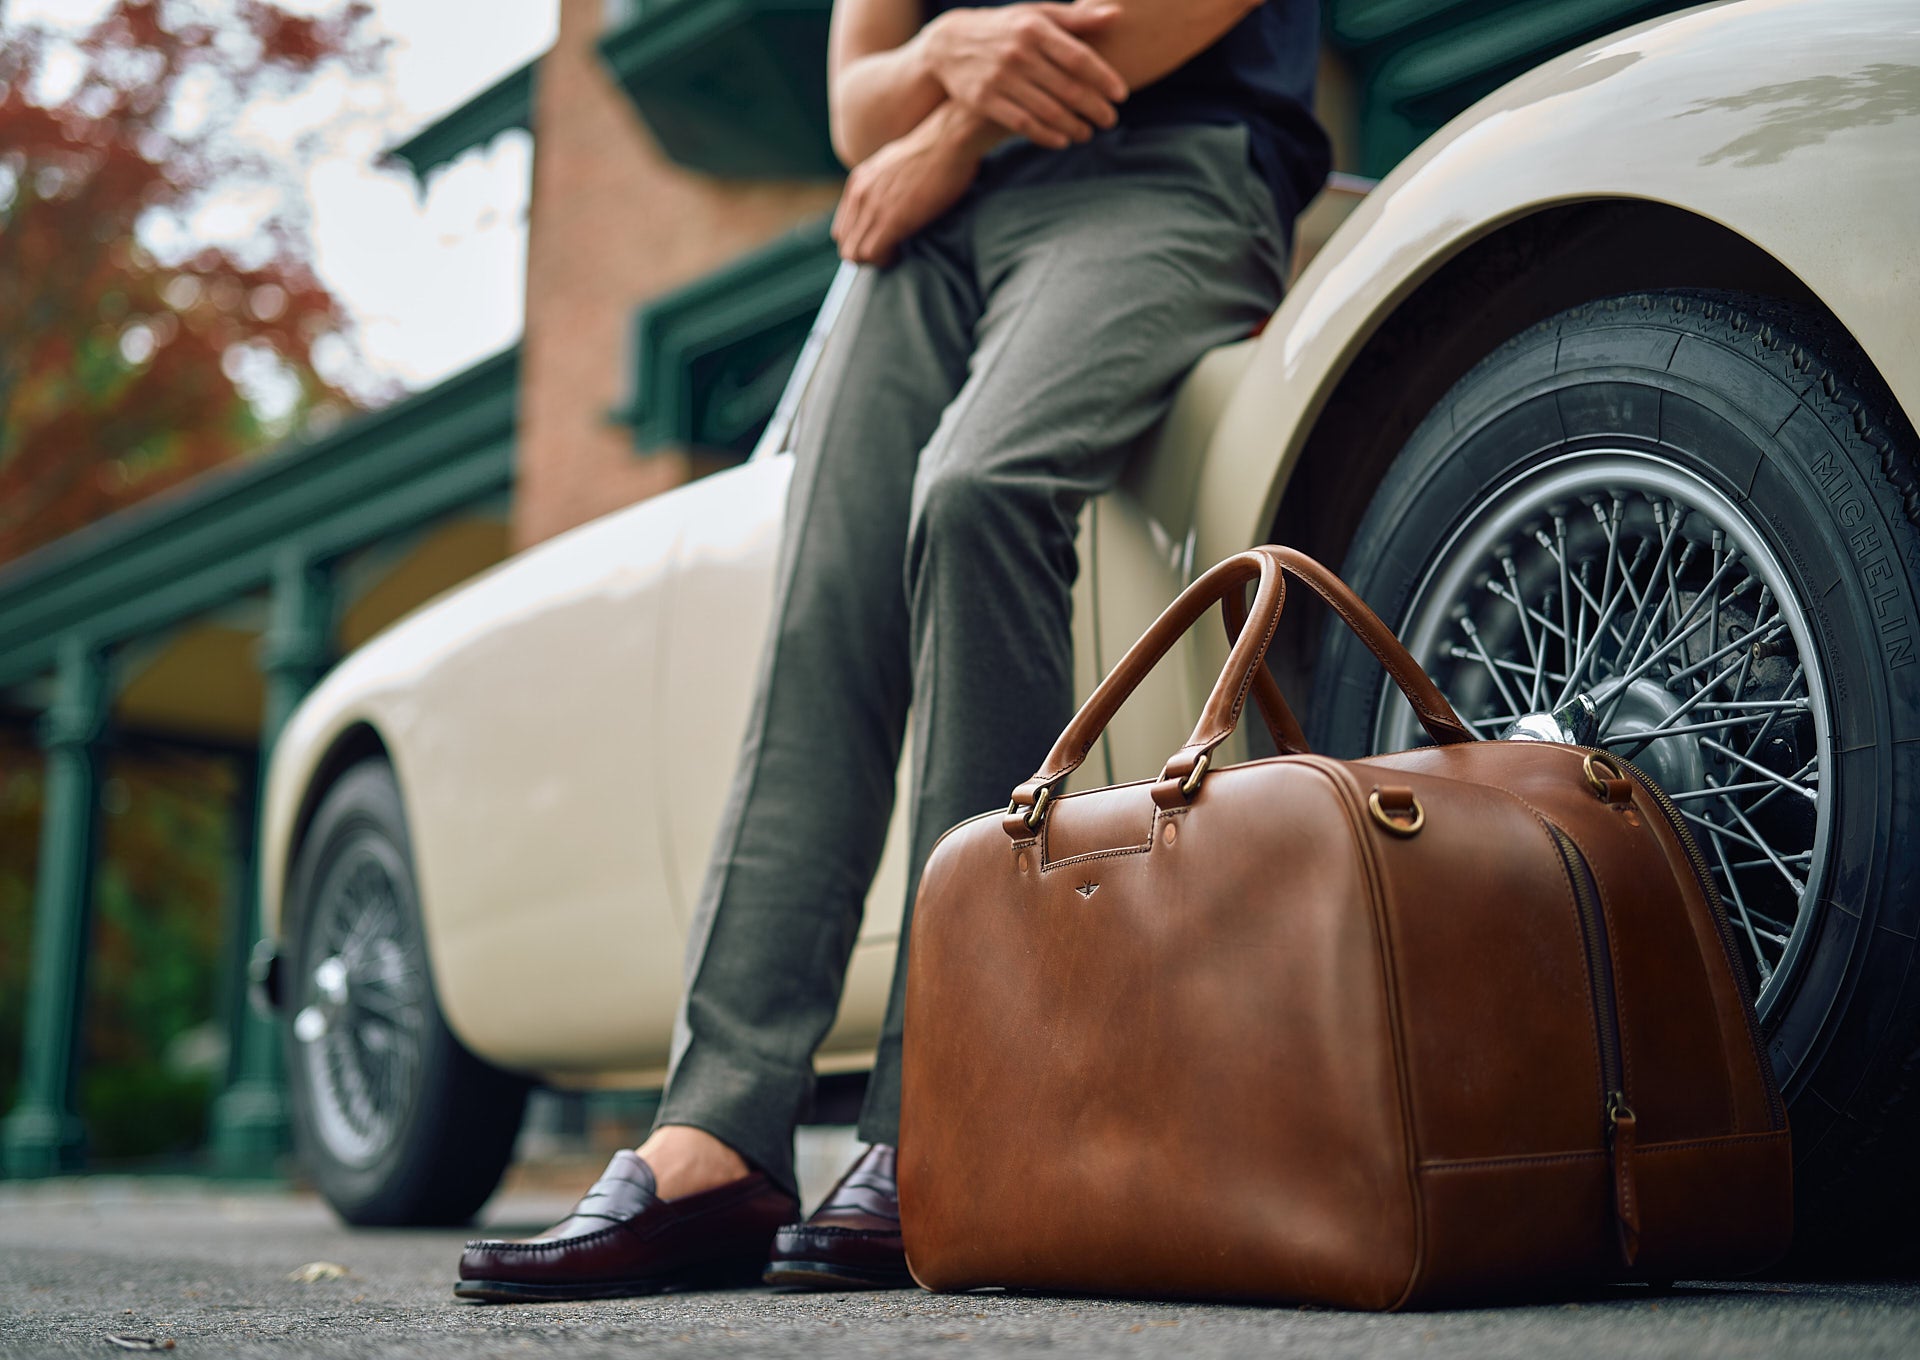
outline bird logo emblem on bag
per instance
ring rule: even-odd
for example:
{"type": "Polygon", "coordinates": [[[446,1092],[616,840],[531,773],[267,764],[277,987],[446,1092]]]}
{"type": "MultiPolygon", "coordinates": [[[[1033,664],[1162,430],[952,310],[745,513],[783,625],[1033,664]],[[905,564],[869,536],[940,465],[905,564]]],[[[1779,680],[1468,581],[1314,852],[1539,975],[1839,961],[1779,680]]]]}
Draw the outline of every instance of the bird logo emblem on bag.
{"type": "Polygon", "coordinates": [[[1088,881],[1080,885],[1075,890],[1085,898],[1090,898],[1099,886],[1096,882],[1088,881]]]}

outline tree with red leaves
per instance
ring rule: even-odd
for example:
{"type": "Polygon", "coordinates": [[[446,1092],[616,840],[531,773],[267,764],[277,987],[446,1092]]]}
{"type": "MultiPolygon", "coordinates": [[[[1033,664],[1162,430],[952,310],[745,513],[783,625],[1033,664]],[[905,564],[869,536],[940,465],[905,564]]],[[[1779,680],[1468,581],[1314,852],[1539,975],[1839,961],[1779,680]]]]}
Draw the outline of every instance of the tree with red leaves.
{"type": "Polygon", "coordinates": [[[293,164],[235,134],[250,100],[296,94],[330,65],[360,75],[373,69],[381,47],[363,33],[370,6],[356,0],[321,18],[292,13],[270,0],[118,0],[98,25],[76,40],[0,18],[0,562],[20,555],[113,511],[353,407],[354,396],[315,371],[315,346],[345,343],[347,318],[313,270],[293,164]],[[212,194],[253,191],[270,205],[246,240],[196,245],[190,221],[212,194]]]}

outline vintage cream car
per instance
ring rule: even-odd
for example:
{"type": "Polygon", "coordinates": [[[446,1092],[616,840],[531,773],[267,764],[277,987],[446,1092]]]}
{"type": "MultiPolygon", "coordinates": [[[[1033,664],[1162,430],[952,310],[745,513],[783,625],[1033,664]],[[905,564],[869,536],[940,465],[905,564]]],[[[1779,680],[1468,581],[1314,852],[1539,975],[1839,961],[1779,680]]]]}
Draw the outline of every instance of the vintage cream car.
{"type": "MultiPolygon", "coordinates": [[[[1313,263],[1262,336],[1208,356],[1116,492],[1087,508],[1074,625],[1082,693],[1198,569],[1251,543],[1284,540],[1342,568],[1487,737],[1525,713],[1558,710],[1568,735],[1591,699],[1599,742],[1641,763],[1684,808],[1726,899],[1795,1128],[1804,1228],[1863,1244],[1903,1229],[1920,1193],[1920,959],[1920,443],[1920,10],[1909,0],[1744,0],[1647,23],[1553,61],[1495,92],[1438,133],[1367,197],[1313,263]]],[[[767,441],[746,465],[579,527],[434,602],[347,658],[305,701],[279,741],[266,800],[263,892],[303,1156],[333,1205],[355,1222],[450,1221],[474,1211],[503,1170],[529,1081],[576,1088],[658,1083],[668,1056],[686,929],[746,713],[791,461],[778,448],[806,362],[767,441]]],[[[1291,605],[1275,667],[1322,749],[1345,755],[1415,743],[1412,716],[1350,636],[1291,605]]],[[[1225,647],[1209,628],[1126,709],[1087,768],[1094,783],[1150,775],[1180,743],[1225,647]]],[[[896,825],[821,1070],[859,1070],[875,1043],[900,917],[905,854],[896,825]]]]}

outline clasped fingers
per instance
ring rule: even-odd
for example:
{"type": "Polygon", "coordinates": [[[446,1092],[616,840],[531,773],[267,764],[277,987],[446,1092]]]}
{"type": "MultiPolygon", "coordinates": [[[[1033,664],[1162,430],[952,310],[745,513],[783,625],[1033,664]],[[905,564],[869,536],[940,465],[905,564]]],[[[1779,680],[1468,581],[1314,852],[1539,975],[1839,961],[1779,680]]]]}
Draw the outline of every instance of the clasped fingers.
{"type": "Polygon", "coordinates": [[[950,10],[938,41],[929,44],[934,70],[951,97],[1014,133],[1054,150],[1091,138],[1095,129],[1111,128],[1119,120],[1116,105],[1128,95],[1124,79],[1079,35],[1103,28],[1117,10],[1080,10],[1066,4],[1025,4],[994,10],[950,10]]]}

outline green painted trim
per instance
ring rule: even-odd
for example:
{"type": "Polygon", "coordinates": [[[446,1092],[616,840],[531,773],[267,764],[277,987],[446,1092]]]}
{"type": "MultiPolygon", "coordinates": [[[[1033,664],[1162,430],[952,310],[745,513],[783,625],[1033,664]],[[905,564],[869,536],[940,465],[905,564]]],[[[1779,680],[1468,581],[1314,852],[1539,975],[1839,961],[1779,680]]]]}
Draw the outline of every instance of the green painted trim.
{"type": "MultiPolygon", "coordinates": [[[[290,550],[275,560],[270,601],[270,622],[257,654],[266,689],[259,748],[256,796],[244,800],[250,815],[257,816],[273,751],[284,725],[332,660],[336,629],[335,571],[290,550]]],[[[210,1122],[211,1159],[218,1174],[236,1179],[276,1176],[292,1138],[278,1026],[246,1005],[234,1026],[237,1042],[232,1061],[232,1081],[214,1102],[210,1122]]],[[[242,828],[244,871],[238,880],[238,896],[229,951],[244,963],[262,934],[255,865],[260,829],[256,823],[242,828]]]]}
{"type": "Polygon", "coordinates": [[[614,418],[632,426],[636,448],[643,450],[669,444],[694,443],[696,399],[692,369],[698,360],[767,333],[775,327],[809,317],[817,312],[838,267],[838,258],[824,218],[804,226],[694,282],[649,301],[638,310],[633,321],[634,385],[631,401],[614,418]]]}
{"type": "Polygon", "coordinates": [[[1411,31],[1428,30],[1449,23],[1462,9],[1482,13],[1501,7],[1507,0],[1327,0],[1323,12],[1327,39],[1336,46],[1348,50],[1405,38],[1411,31]]]}
{"type": "Polygon", "coordinates": [[[713,175],[750,179],[837,178],[844,172],[831,146],[826,93],[827,30],[833,0],[661,0],[607,33],[598,44],[601,57],[630,98],[667,155],[681,165],[713,175]]]}
{"type": "Polygon", "coordinates": [[[0,1127],[0,1170],[13,1177],[46,1176],[77,1169],[84,1152],[84,1129],[76,1105],[98,832],[99,745],[112,700],[108,663],[101,650],[70,637],[58,647],[55,699],[39,726],[46,767],[23,1044],[23,1062],[18,1100],[0,1127]]]}
{"type": "Polygon", "coordinates": [[[0,688],[52,669],[61,639],[74,636],[98,647],[155,630],[267,586],[285,553],[319,562],[512,488],[519,360],[517,346],[401,402],[355,419],[326,436],[282,447],[254,461],[205,475],[174,493],[130,508],[64,538],[0,570],[0,688]]]}
{"type": "Polygon", "coordinates": [[[535,72],[539,64],[535,60],[513,72],[389,150],[384,158],[405,163],[422,188],[432,171],[514,129],[532,131],[535,72]]]}

